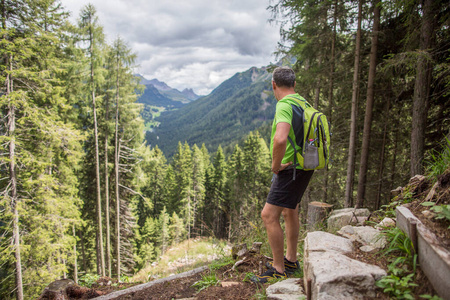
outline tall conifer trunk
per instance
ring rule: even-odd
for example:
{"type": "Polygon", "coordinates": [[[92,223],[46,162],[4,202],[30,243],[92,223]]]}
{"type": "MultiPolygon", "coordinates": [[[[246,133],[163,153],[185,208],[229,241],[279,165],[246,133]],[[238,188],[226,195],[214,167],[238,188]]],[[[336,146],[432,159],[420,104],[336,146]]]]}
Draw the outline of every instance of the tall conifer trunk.
{"type": "Polygon", "coordinates": [[[105,158],[105,200],[106,205],[105,209],[106,229],[106,260],[108,272],[108,276],[111,278],[112,274],[111,273],[111,249],[110,240],[111,242],[110,233],[110,209],[109,186],[109,178],[108,155],[108,134],[109,106],[109,97],[107,94],[106,98],[105,111],[105,152],[104,154],[105,158]]]}
{"type": "MultiPolygon", "coordinates": [[[[119,136],[118,131],[119,131],[118,127],[119,115],[119,67],[117,66],[116,91],[116,101],[115,124],[115,184],[116,206],[116,250],[117,262],[116,266],[117,276],[118,280],[120,280],[120,266],[121,262],[120,255],[120,207],[119,184],[119,163],[120,147],[119,136]]],[[[119,61],[116,62],[119,64],[119,61]]],[[[119,60],[119,58],[116,59],[119,60]]]]}
{"type": "MultiPolygon", "coordinates": [[[[428,102],[431,73],[431,64],[424,55],[418,57],[417,66],[417,72],[414,90],[412,120],[411,143],[411,152],[410,173],[411,177],[417,174],[423,174],[423,169],[422,162],[424,153],[425,135],[426,122],[428,109],[428,102]]],[[[425,52],[431,47],[432,42],[434,18],[433,13],[433,0],[423,0],[423,13],[420,37],[420,49],[425,52]]]]}
{"type": "MultiPolygon", "coordinates": [[[[377,190],[375,205],[375,210],[376,210],[380,209],[381,203],[381,195],[383,183],[383,175],[385,160],[386,144],[387,138],[388,122],[385,122],[383,132],[383,139],[382,143],[380,156],[379,163],[378,175],[377,184],[378,185],[377,190]]],[[[390,111],[390,99],[388,96],[385,106],[385,111],[384,115],[385,115],[387,119],[390,119],[389,113],[390,111]]]]}
{"type": "MultiPolygon", "coordinates": [[[[22,271],[21,259],[20,244],[19,218],[18,207],[17,182],[17,178],[15,160],[16,160],[15,149],[16,144],[15,143],[15,114],[16,108],[14,104],[10,103],[8,109],[8,136],[10,137],[9,148],[9,172],[11,208],[13,213],[13,239],[15,259],[15,266],[16,270],[15,274],[16,288],[16,300],[24,300],[23,292],[22,271]]],[[[12,93],[13,87],[13,83],[9,73],[6,77],[6,95],[8,96],[12,93]]],[[[12,71],[12,58],[10,55],[5,63],[9,67],[9,71],[12,71]]]]}
{"type": "MultiPolygon", "coordinates": [[[[337,28],[337,18],[338,4],[338,0],[334,1],[333,25],[333,32],[331,52],[330,74],[329,93],[329,101],[328,106],[329,104],[328,119],[332,125],[332,115],[334,104],[334,92],[333,94],[334,86],[335,59],[337,28]]],[[[327,203],[328,189],[328,181],[329,177],[328,170],[328,165],[325,169],[324,184],[324,192],[323,201],[327,203]]]]}
{"type": "Polygon", "coordinates": [[[366,185],[369,153],[369,149],[373,111],[374,99],[374,87],[377,61],[376,60],[377,56],[378,36],[380,21],[380,5],[379,7],[380,0],[374,0],[373,4],[374,10],[374,18],[370,59],[368,80],[367,99],[364,123],[363,140],[361,158],[358,185],[357,200],[356,207],[363,207],[364,203],[366,185]]]}
{"type": "Polygon", "coordinates": [[[105,269],[105,261],[103,245],[102,219],[101,202],[100,172],[99,150],[98,135],[98,129],[96,107],[95,94],[94,73],[93,50],[93,33],[91,29],[90,34],[90,53],[91,57],[90,74],[92,94],[93,115],[94,123],[94,132],[95,154],[95,158],[96,178],[97,200],[97,216],[98,238],[98,244],[97,255],[99,263],[100,271],[102,276],[106,276],[105,269]]]}
{"type": "Polygon", "coordinates": [[[345,207],[349,207],[353,206],[353,189],[355,166],[356,142],[357,116],[358,107],[359,91],[359,74],[361,35],[362,7],[363,0],[358,0],[358,21],[357,30],[355,51],[354,70],[353,78],[352,99],[351,122],[350,129],[349,148],[347,170],[347,175],[345,195],[345,207]]]}

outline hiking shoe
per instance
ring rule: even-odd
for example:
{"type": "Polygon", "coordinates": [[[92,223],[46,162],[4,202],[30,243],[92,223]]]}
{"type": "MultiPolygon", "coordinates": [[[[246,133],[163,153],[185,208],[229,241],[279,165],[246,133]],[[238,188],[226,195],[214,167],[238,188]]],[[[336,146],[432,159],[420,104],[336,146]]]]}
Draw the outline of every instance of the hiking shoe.
{"type": "MultiPolygon", "coordinates": [[[[286,257],[284,257],[284,262],[285,272],[288,274],[292,274],[300,270],[301,269],[298,260],[294,262],[292,262],[286,259],[286,257]]],[[[269,269],[272,268],[273,268],[273,261],[270,261],[266,263],[266,265],[269,269]]]]}
{"type": "Polygon", "coordinates": [[[259,283],[263,284],[268,282],[269,280],[274,279],[285,279],[287,278],[287,274],[286,272],[280,273],[274,268],[273,267],[260,275],[256,275],[250,278],[251,281],[255,283],[259,283]]]}

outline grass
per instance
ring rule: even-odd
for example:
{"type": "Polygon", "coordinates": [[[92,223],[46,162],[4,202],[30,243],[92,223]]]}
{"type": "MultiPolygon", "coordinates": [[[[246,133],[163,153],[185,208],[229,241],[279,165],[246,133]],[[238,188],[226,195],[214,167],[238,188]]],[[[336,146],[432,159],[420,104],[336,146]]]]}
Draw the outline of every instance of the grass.
{"type": "Polygon", "coordinates": [[[149,262],[147,266],[130,278],[130,282],[146,282],[153,278],[161,278],[169,276],[172,274],[180,273],[194,269],[201,266],[207,265],[213,261],[220,260],[214,264],[218,264],[226,262],[226,257],[229,256],[229,248],[224,241],[220,241],[210,238],[200,238],[183,241],[179,244],[168,249],[152,267],[152,262],[149,262]]]}

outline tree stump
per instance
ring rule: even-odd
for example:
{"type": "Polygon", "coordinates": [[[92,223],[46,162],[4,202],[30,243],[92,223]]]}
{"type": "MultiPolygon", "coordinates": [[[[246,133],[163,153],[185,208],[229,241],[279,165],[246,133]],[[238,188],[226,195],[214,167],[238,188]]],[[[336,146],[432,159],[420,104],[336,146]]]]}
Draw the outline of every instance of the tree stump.
{"type": "Polygon", "coordinates": [[[69,299],[66,292],[66,288],[67,288],[74,285],[74,281],[69,279],[64,279],[62,280],[58,280],[53,282],[46,287],[41,295],[38,299],[41,300],[64,300],[69,299]]]}
{"type": "Polygon", "coordinates": [[[308,226],[307,227],[309,231],[311,231],[319,229],[319,228],[324,226],[324,224],[325,220],[328,215],[330,209],[331,209],[332,205],[326,203],[318,202],[315,201],[308,204],[307,221],[308,226]]]}

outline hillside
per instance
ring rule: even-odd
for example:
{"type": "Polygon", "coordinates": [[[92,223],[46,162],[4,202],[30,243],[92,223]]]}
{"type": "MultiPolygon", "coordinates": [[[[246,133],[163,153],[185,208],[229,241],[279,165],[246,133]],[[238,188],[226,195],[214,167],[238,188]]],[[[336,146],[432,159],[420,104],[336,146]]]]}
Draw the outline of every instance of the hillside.
{"type": "Polygon", "coordinates": [[[173,100],[173,99],[162,94],[160,92],[156,87],[151,84],[147,84],[149,85],[145,85],[145,89],[143,94],[139,97],[138,102],[144,104],[144,106],[155,106],[167,108],[179,108],[185,105],[184,104],[184,103],[180,101],[173,100]]]}
{"type": "Polygon", "coordinates": [[[161,124],[151,132],[147,132],[146,139],[151,146],[158,145],[166,156],[172,156],[176,150],[178,142],[187,141],[189,145],[205,143],[209,151],[215,151],[219,145],[225,146],[233,144],[251,131],[256,129],[273,118],[276,101],[271,92],[270,75],[265,68],[258,68],[254,67],[244,72],[236,74],[216,88],[211,94],[188,104],[177,110],[164,112],[156,120],[161,124]]]}

